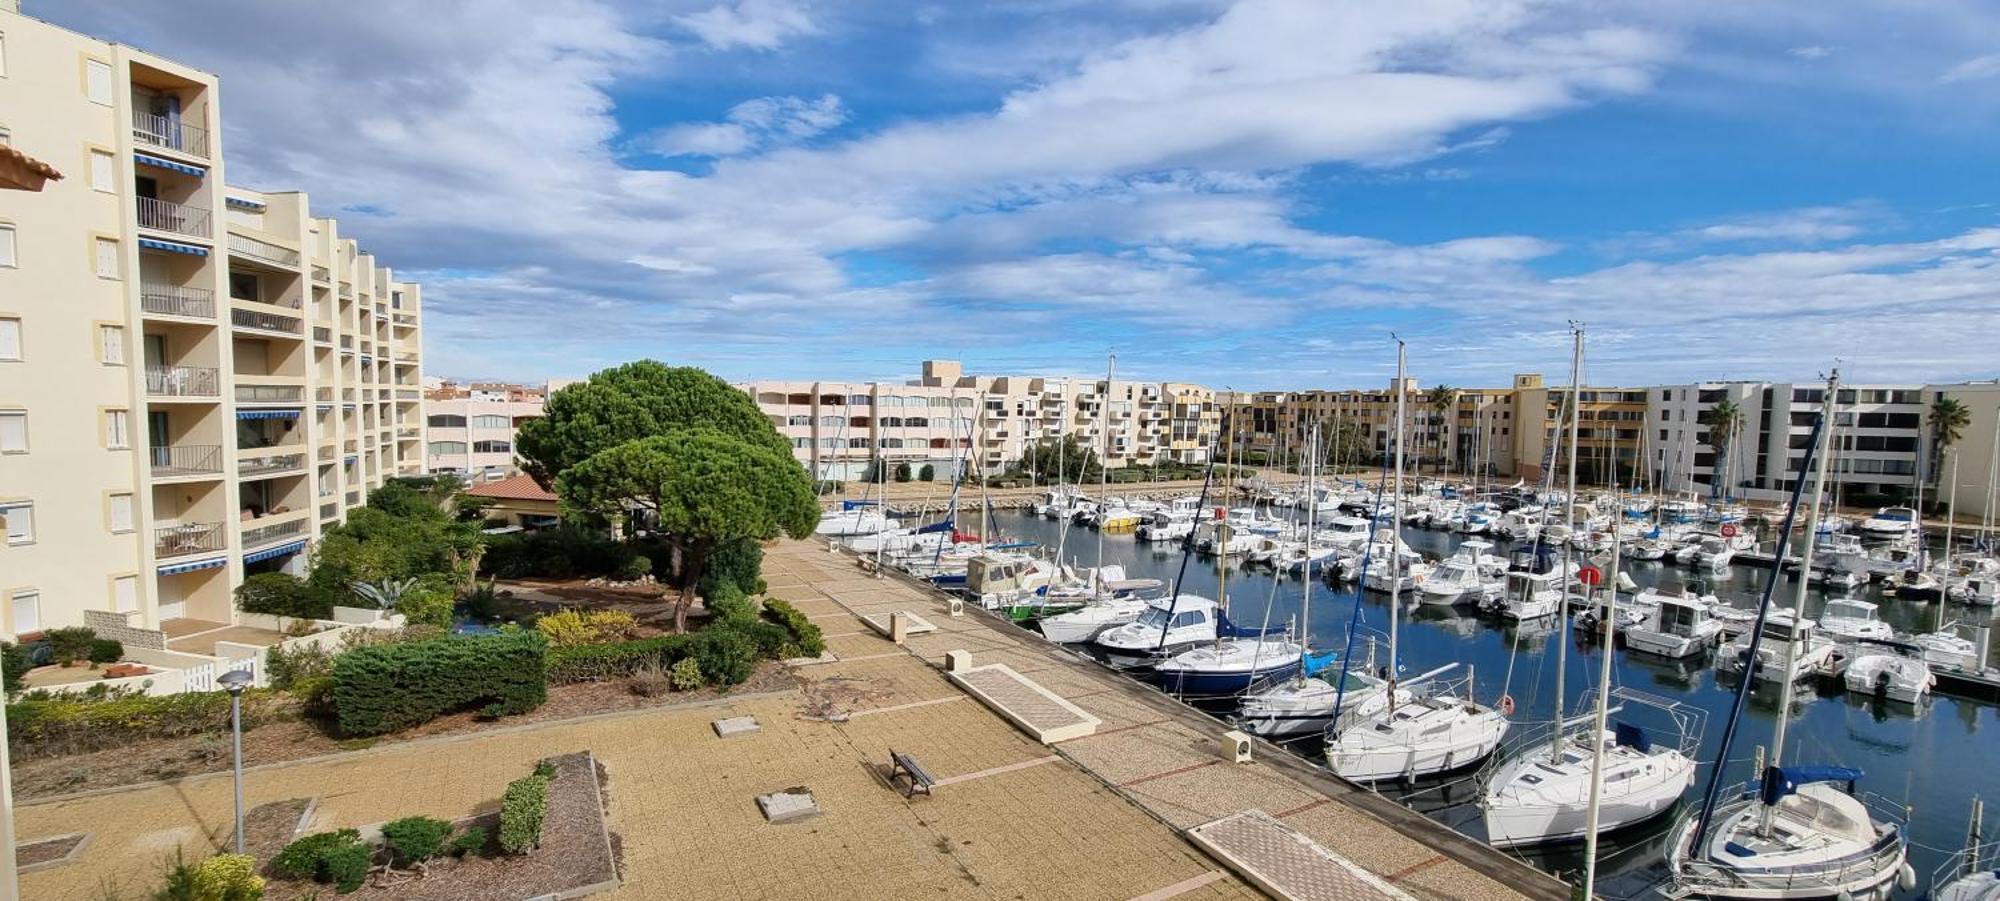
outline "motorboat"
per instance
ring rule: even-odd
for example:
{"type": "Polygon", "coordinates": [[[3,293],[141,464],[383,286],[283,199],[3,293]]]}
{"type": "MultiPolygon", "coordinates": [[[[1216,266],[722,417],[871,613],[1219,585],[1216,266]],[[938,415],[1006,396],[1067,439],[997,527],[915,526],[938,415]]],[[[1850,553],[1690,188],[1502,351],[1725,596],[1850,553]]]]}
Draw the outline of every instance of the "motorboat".
{"type": "Polygon", "coordinates": [[[1502,590],[1497,596],[1489,598],[1483,606],[1487,611],[1513,622],[1537,621],[1557,615],[1563,609],[1566,584],[1579,568],[1573,562],[1566,573],[1556,562],[1553,554],[1543,547],[1544,554],[1523,550],[1514,552],[1502,590]]]}
{"type": "Polygon", "coordinates": [[[1410,700],[1383,704],[1377,711],[1345,713],[1326,734],[1326,753],[1329,768],[1342,778],[1365,783],[1418,779],[1466,768],[1482,762],[1493,754],[1509,728],[1509,721],[1499,709],[1472,700],[1470,676],[1450,683],[1435,681],[1434,676],[1456,665],[1451,664],[1409,682],[1410,700]]]}
{"type": "Polygon", "coordinates": [[[1879,618],[1877,605],[1864,601],[1842,598],[1827,601],[1818,618],[1818,625],[1822,633],[1836,641],[1873,640],[1887,640],[1894,637],[1894,631],[1890,625],[1879,618]]]}
{"type": "Polygon", "coordinates": [[[1089,642],[1105,630],[1136,621],[1154,603],[1154,599],[1133,594],[1086,601],[1081,607],[1041,617],[1035,624],[1047,640],[1061,644],[1077,644],[1089,642]]]}
{"type": "Polygon", "coordinates": [[[1730,537],[1716,534],[1702,536],[1697,545],[1694,564],[1713,570],[1725,569],[1734,558],[1739,548],[1730,537]]]}
{"type": "Polygon", "coordinates": [[[1489,596],[1499,593],[1504,587],[1504,580],[1489,574],[1488,556],[1483,553],[1493,545],[1486,541],[1468,540],[1449,558],[1441,562],[1416,586],[1419,604],[1451,606],[1481,603],[1489,596]]]}
{"type": "Polygon", "coordinates": [[[1648,537],[1641,537],[1621,545],[1621,554],[1628,559],[1639,561],[1656,561],[1664,559],[1672,548],[1671,544],[1664,539],[1648,537]]]}
{"type": "Polygon", "coordinates": [[[1020,552],[992,552],[973,557],[965,563],[965,593],[985,609],[1000,609],[1050,586],[1060,578],[1061,574],[1057,566],[1039,557],[1020,552]]]}
{"type": "MultiPolygon", "coordinates": [[[[1594,751],[1603,751],[1597,829],[1601,833],[1641,823],[1667,813],[1693,783],[1698,769],[1692,755],[1698,745],[1699,735],[1684,735],[1675,746],[1658,745],[1641,726],[1620,722],[1611,730],[1597,731],[1591,724],[1595,714],[1579,718],[1582,728],[1572,728],[1554,742],[1540,742],[1502,763],[1485,786],[1480,802],[1489,844],[1502,848],[1579,840],[1588,835],[1594,751]]],[[[1670,710],[1681,707],[1660,699],[1670,710]]]]}
{"type": "Polygon", "coordinates": [[[1154,598],[1134,621],[1109,627],[1099,632],[1089,641],[1089,647],[1103,656],[1111,665],[1127,668],[1146,667],[1200,644],[1213,643],[1218,635],[1219,610],[1215,601],[1194,595],[1181,594],[1174,598],[1154,598]]]}
{"type": "Polygon", "coordinates": [[[1893,574],[1889,580],[1886,590],[1891,591],[1898,597],[1913,600],[1928,601],[1938,599],[1942,594],[1942,581],[1935,575],[1922,569],[1911,568],[1901,570],[1893,574]]]}
{"type": "Polygon", "coordinates": [[[1867,641],[1856,644],[1853,655],[1846,661],[1842,677],[1847,691],[1858,696],[1878,697],[1902,703],[1915,704],[1927,697],[1935,686],[1936,678],[1925,660],[1925,650],[1918,645],[1889,641],[1867,641]]]}
{"type": "Polygon", "coordinates": [[[1640,593],[1642,597],[1650,596],[1654,606],[1647,621],[1624,630],[1625,645],[1630,650],[1673,659],[1680,659],[1703,653],[1721,642],[1725,624],[1711,612],[1718,601],[1712,596],[1700,596],[1684,588],[1678,595],[1648,591],[1640,593]]]}
{"type": "Polygon", "coordinates": [[[1976,642],[1959,635],[1954,624],[1948,623],[1936,631],[1913,636],[1908,641],[1921,649],[1925,661],[1934,668],[1977,673],[1985,665],[1976,642]]]}
{"type": "Polygon", "coordinates": [[[1714,825],[1706,836],[1694,835],[1698,818],[1688,820],[1669,847],[1668,862],[1674,877],[1664,893],[1670,898],[1694,897],[1756,899],[1848,898],[1885,901],[1895,887],[1914,888],[1915,874],[1907,864],[1903,812],[1891,801],[1853,793],[1861,770],[1832,766],[1767,767],[1756,791],[1739,786],[1733,801],[1716,809],[1714,825]]]}
{"type": "Polygon", "coordinates": [[[1183,515],[1171,510],[1153,512],[1146,522],[1139,524],[1134,535],[1139,541],[1154,542],[1167,542],[1184,540],[1191,536],[1195,529],[1195,520],[1192,514],[1183,515]]]}
{"type": "Polygon", "coordinates": [[[1893,537],[1906,536],[1916,533],[1918,520],[1915,510],[1909,507],[1893,506],[1881,508],[1859,525],[1859,531],[1874,537],[1893,537]]]}
{"type": "Polygon", "coordinates": [[[2000,603],[2000,574],[1984,574],[1953,580],[1947,593],[1950,600],[1957,603],[1981,607],[1992,607],[2000,603]]]}
{"type": "Polygon", "coordinates": [[[1319,544],[1315,541],[1301,544],[1296,543],[1282,551],[1271,563],[1280,572],[1290,575],[1312,577],[1322,566],[1338,561],[1336,548],[1319,544]]]}
{"type": "Polygon", "coordinates": [[[1763,628],[1764,639],[1754,661],[1749,659],[1752,635],[1747,631],[1723,647],[1718,660],[1718,669],[1733,675],[1741,675],[1747,667],[1757,681],[1776,682],[1787,677],[1793,682],[1830,669],[1836,644],[1819,633],[1815,622],[1811,619],[1795,620],[1791,612],[1781,611],[1768,615],[1763,628]],[[1788,659],[1792,665],[1788,674],[1784,664],[1788,659]]]}
{"type": "Polygon", "coordinates": [[[1353,550],[1362,548],[1370,539],[1372,524],[1370,520],[1351,516],[1334,516],[1319,529],[1314,538],[1315,543],[1327,545],[1342,550],[1353,550]]]}

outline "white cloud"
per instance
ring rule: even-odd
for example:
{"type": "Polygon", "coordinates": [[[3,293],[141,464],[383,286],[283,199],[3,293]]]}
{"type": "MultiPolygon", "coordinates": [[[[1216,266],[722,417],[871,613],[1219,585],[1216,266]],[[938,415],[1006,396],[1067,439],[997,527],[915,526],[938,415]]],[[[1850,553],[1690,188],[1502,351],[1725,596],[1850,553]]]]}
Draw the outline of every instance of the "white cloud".
{"type": "Polygon", "coordinates": [[[2000,54],[1987,54],[1966,60],[1952,67],[1943,74],[1939,80],[1946,83],[1981,80],[2000,76],[2000,54]]]}
{"type": "Polygon", "coordinates": [[[839,125],[847,119],[848,113],[838,96],[827,94],[816,99],[782,96],[764,97],[742,102],[729,110],[721,122],[679,124],[660,130],[641,142],[656,152],[670,156],[727,157],[793,144],[820,134],[839,125]]]}
{"type": "Polygon", "coordinates": [[[725,50],[741,47],[759,50],[775,50],[791,37],[816,35],[821,31],[804,5],[786,0],[736,0],[732,3],[720,3],[703,11],[677,17],[675,21],[713,48],[725,50]]]}
{"type": "Polygon", "coordinates": [[[1821,45],[1809,45],[1790,48],[1787,52],[1797,58],[1807,60],[1820,60],[1832,55],[1834,49],[1821,45]]]}

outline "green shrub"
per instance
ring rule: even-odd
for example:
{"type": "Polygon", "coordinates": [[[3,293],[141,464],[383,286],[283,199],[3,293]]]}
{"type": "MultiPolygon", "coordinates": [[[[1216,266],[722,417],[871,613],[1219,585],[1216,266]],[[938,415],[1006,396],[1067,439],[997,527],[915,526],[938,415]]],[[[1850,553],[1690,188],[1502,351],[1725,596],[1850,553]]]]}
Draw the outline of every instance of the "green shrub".
{"type": "Polygon", "coordinates": [[[698,582],[697,591],[703,598],[712,598],[728,583],[745,595],[757,593],[763,550],[757,540],[745,538],[722,543],[705,560],[702,577],[698,582]]]}
{"type": "MultiPolygon", "coordinates": [[[[88,751],[153,739],[175,738],[210,732],[227,732],[230,722],[230,697],[223,691],[156,696],[106,693],[97,697],[70,695],[25,698],[6,706],[10,747],[22,757],[88,751]]],[[[243,720],[245,730],[292,715],[297,707],[283,696],[266,689],[251,689],[243,695],[243,720]]]]}
{"type": "Polygon", "coordinates": [[[493,620],[498,616],[500,599],[490,580],[487,584],[477,586],[463,599],[468,615],[475,620],[483,622],[493,620]]]}
{"type": "Polygon", "coordinates": [[[334,654],[319,644],[303,643],[288,649],[281,645],[274,645],[267,650],[265,664],[266,676],[271,687],[280,690],[294,690],[300,681],[331,675],[334,654]]]}
{"type": "Polygon", "coordinates": [[[825,651],[825,643],[820,628],[795,607],[784,600],[768,597],[764,603],[764,617],[784,627],[790,634],[793,647],[792,652],[783,657],[817,657],[825,651]]]}
{"type": "Polygon", "coordinates": [[[611,537],[600,530],[564,525],[531,533],[485,536],[486,552],[481,561],[482,570],[504,578],[543,577],[560,579],[615,574],[639,554],[635,549],[611,537]]]}
{"type": "Polygon", "coordinates": [[[921,468],[918,473],[917,477],[920,481],[927,482],[932,482],[935,478],[935,469],[932,464],[926,463],[921,468]]]}
{"type": "Polygon", "coordinates": [[[623,561],[613,573],[613,578],[622,581],[636,581],[652,572],[652,562],[648,557],[636,554],[627,560],[623,561]]]}
{"type": "Polygon", "coordinates": [[[93,638],[88,654],[89,661],[93,666],[118,662],[124,656],[124,649],[121,643],[115,640],[100,638],[93,638]]]}
{"type": "Polygon", "coordinates": [[[448,853],[458,857],[483,854],[488,842],[488,833],[483,827],[471,826],[451,840],[448,853]]]}
{"type": "Polygon", "coordinates": [[[374,849],[364,841],[330,850],[323,859],[328,881],[333,883],[337,893],[344,894],[351,893],[362,886],[373,863],[374,849]]]}
{"type": "Polygon", "coordinates": [[[22,690],[24,674],[32,667],[28,650],[23,646],[10,642],[0,642],[0,687],[6,694],[11,695],[22,690]]]}
{"type": "Polygon", "coordinates": [[[199,901],[258,901],[264,895],[264,880],[255,874],[256,861],[248,854],[218,854],[201,862],[195,867],[194,881],[199,901]]]}
{"type": "Polygon", "coordinates": [[[894,480],[900,483],[906,483],[911,481],[912,471],[908,462],[903,462],[897,464],[894,470],[894,480]]]}
{"type": "Polygon", "coordinates": [[[538,631],[474,636],[449,636],[426,640],[358,648],[335,658],[333,695],[340,731],[355,736],[381,734],[415,726],[441,715],[479,705],[486,716],[518,714],[534,709],[546,700],[547,641],[538,631]]]}
{"type": "Polygon", "coordinates": [[[617,643],[578,645],[551,649],[548,655],[547,682],[555,685],[626,678],[647,665],[670,667],[690,655],[695,635],[665,635],[617,643]]]}
{"type": "Polygon", "coordinates": [[[433,626],[439,628],[449,628],[452,624],[455,601],[451,591],[428,588],[419,588],[404,593],[398,600],[395,606],[396,611],[404,616],[408,624],[433,626]]]}
{"type": "Polygon", "coordinates": [[[547,799],[551,778],[538,768],[537,772],[510,783],[503,794],[499,832],[499,842],[503,851],[512,854],[526,853],[538,845],[547,809],[547,799]]]}
{"type": "Polygon", "coordinates": [[[702,672],[698,662],[691,657],[682,659],[672,666],[669,677],[673,691],[688,691],[701,688],[704,684],[702,672]]]}
{"type": "Polygon", "coordinates": [[[706,681],[717,686],[729,686],[739,684],[749,677],[759,656],[756,641],[738,629],[726,627],[706,629],[696,634],[693,657],[697,662],[706,681]]]}
{"type": "Polygon", "coordinates": [[[703,598],[703,603],[711,613],[713,621],[739,623],[754,619],[756,612],[755,604],[734,582],[723,582],[715,586],[714,590],[703,598]]]}
{"type": "Polygon", "coordinates": [[[310,619],[327,619],[331,617],[334,600],[331,594],[290,574],[279,572],[268,572],[248,576],[235,592],[238,608],[246,612],[310,619]]]}
{"type": "Polygon", "coordinates": [[[54,662],[62,666],[68,666],[88,658],[96,637],[94,630],[81,626],[55,629],[46,632],[46,637],[50,644],[54,662]]]}
{"type": "Polygon", "coordinates": [[[270,873],[281,878],[335,883],[342,894],[359,887],[373,856],[371,847],[360,839],[358,831],[353,829],[340,830],[318,833],[295,840],[274,856],[269,865],[270,873]],[[358,857],[359,873],[352,871],[358,857]]]}
{"type": "Polygon", "coordinates": [[[381,828],[384,841],[391,854],[393,863],[406,865],[430,859],[442,851],[453,827],[448,821],[423,816],[410,816],[387,823],[381,828]]]}
{"type": "Polygon", "coordinates": [[[546,636],[552,648],[623,641],[633,637],[639,626],[631,613],[613,610],[581,610],[565,609],[556,613],[543,616],[536,621],[535,628],[546,636]]]}

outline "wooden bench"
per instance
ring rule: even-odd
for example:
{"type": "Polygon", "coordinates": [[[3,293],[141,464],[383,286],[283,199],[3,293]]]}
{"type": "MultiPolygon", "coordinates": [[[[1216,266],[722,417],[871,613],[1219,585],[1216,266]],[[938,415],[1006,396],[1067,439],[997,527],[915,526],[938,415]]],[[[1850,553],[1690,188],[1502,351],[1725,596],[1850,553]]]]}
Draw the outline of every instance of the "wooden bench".
{"type": "Polygon", "coordinates": [[[910,787],[905,793],[906,798],[911,797],[919,791],[929,796],[937,781],[911,756],[890,749],[892,765],[889,775],[890,784],[894,787],[898,778],[908,777],[910,787]]]}

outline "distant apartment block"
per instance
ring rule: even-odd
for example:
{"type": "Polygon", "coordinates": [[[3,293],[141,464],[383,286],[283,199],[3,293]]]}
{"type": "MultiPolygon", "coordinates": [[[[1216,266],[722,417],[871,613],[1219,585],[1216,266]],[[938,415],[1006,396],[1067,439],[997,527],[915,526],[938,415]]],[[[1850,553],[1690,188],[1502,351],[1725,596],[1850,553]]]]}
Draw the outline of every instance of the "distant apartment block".
{"type": "Polygon", "coordinates": [[[477,396],[425,400],[424,413],[428,437],[424,460],[426,472],[458,475],[476,483],[503,479],[519,471],[514,444],[517,429],[525,422],[543,416],[544,407],[540,392],[508,385],[516,391],[486,391],[477,396]],[[509,396],[535,398],[531,400],[508,400],[509,396]]]}
{"type": "Polygon", "coordinates": [[[134,48],[83,36],[21,14],[10,0],[0,0],[0,132],[13,147],[63,173],[38,192],[0,191],[0,513],[8,536],[0,551],[0,631],[10,636],[85,623],[161,636],[180,623],[226,624],[238,621],[231,590],[250,572],[302,569],[310,544],[389,477],[422,473],[425,438],[420,408],[422,295],[418,285],[400,280],[334,219],[314,214],[305,193],[256,191],[229,185],[217,77],[134,48]]]}

